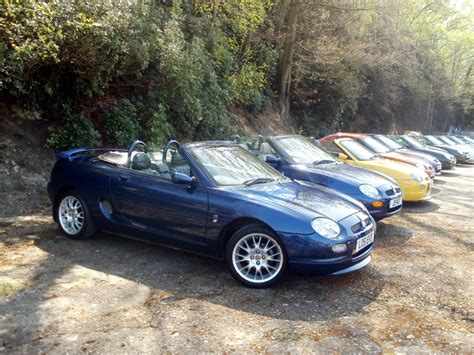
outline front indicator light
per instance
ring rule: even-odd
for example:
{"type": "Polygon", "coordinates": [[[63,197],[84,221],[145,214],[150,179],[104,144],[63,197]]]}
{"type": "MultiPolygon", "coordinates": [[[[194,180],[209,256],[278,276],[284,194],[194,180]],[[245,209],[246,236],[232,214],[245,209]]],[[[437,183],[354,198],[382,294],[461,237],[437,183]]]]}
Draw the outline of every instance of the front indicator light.
{"type": "Polygon", "coordinates": [[[376,201],[372,203],[372,206],[378,208],[383,207],[384,203],[381,201],[376,201]]]}
{"type": "Polygon", "coordinates": [[[333,246],[332,247],[332,251],[336,253],[342,253],[346,251],[348,249],[346,244],[337,244],[333,246]]]}
{"type": "Polygon", "coordinates": [[[420,190],[422,190],[426,187],[425,186],[424,184],[420,184],[419,187],[420,190]]]}

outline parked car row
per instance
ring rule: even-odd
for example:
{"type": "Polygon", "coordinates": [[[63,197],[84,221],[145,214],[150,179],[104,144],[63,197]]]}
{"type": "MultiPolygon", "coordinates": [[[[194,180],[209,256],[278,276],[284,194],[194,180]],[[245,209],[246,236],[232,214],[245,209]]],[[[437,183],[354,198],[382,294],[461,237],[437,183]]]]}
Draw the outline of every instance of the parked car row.
{"type": "MultiPolygon", "coordinates": [[[[403,201],[419,201],[430,197],[434,177],[444,169],[453,169],[457,158],[439,147],[426,146],[413,137],[338,133],[316,140],[294,135],[266,137],[260,136],[245,140],[235,136],[229,141],[216,141],[181,144],[170,140],[162,150],[153,150],[141,141],[134,142],[129,149],[77,149],[61,152],[51,174],[48,190],[52,203],[53,217],[65,234],[72,239],[83,239],[93,236],[99,230],[118,235],[130,237],[224,260],[233,278],[250,287],[267,287],[279,281],[287,271],[316,274],[342,274],[360,269],[370,262],[375,239],[376,221],[397,213],[402,209],[403,201]]],[[[424,136],[427,142],[439,140],[461,155],[466,163],[471,161],[472,142],[464,140],[450,144],[441,137],[424,136]]]]}

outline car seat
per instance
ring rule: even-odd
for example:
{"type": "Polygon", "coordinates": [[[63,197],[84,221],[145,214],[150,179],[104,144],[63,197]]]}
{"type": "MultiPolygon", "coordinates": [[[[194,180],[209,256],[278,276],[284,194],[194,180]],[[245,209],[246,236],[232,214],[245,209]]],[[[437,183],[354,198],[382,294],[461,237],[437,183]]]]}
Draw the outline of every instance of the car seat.
{"type": "Polygon", "coordinates": [[[171,163],[170,161],[171,172],[176,172],[183,173],[189,176],[190,176],[190,168],[189,166],[181,155],[175,152],[171,152],[171,163]]]}
{"type": "Polygon", "coordinates": [[[265,142],[263,142],[260,146],[258,156],[261,160],[265,161],[266,157],[269,155],[273,155],[275,154],[269,143],[265,142]]]}

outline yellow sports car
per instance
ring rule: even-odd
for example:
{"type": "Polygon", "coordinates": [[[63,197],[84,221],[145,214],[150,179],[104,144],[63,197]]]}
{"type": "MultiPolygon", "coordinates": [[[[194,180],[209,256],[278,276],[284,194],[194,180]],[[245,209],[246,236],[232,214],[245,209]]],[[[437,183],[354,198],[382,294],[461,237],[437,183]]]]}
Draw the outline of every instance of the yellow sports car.
{"type": "Polygon", "coordinates": [[[342,138],[331,140],[320,141],[330,153],[336,153],[345,163],[374,170],[392,177],[399,185],[403,192],[403,201],[417,201],[425,199],[429,197],[431,193],[433,182],[425,172],[418,168],[407,164],[381,158],[376,154],[370,151],[359,143],[349,138],[342,138]]]}

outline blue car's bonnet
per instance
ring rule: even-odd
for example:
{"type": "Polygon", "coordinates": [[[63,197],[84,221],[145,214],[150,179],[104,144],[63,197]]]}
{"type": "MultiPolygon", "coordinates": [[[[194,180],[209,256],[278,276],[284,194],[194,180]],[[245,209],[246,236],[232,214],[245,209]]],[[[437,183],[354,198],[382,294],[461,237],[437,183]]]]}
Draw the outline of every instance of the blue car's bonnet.
{"type": "Polygon", "coordinates": [[[290,182],[263,184],[255,185],[248,187],[234,187],[232,191],[245,195],[246,198],[259,200],[267,205],[274,204],[294,211],[311,218],[320,217],[328,217],[338,221],[364,209],[356,204],[339,196],[335,193],[330,192],[323,188],[319,188],[315,185],[292,181],[290,182]]]}
{"type": "Polygon", "coordinates": [[[366,169],[355,167],[345,164],[326,164],[318,166],[316,165],[293,165],[292,167],[302,172],[318,174],[331,179],[356,186],[364,184],[369,184],[375,187],[381,187],[392,181],[379,174],[366,169]]]}

